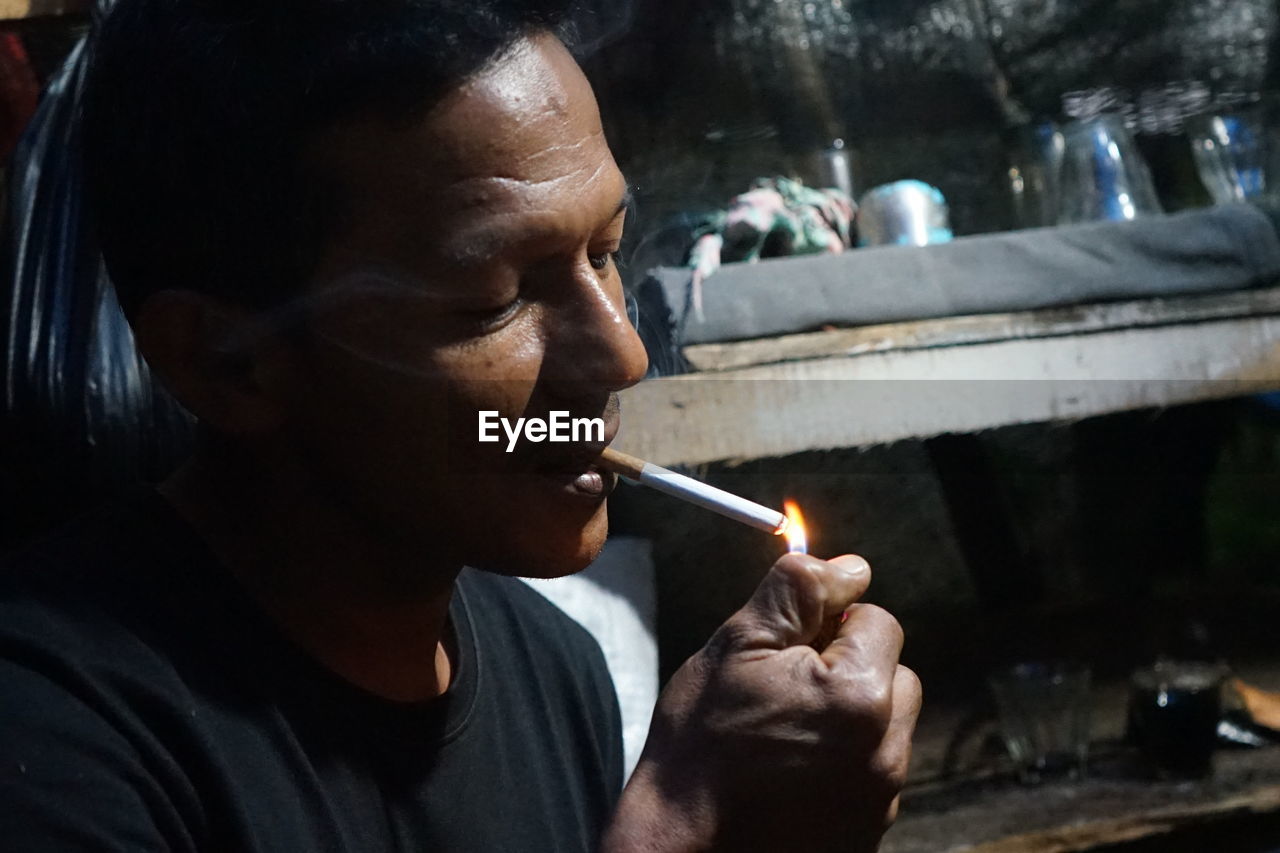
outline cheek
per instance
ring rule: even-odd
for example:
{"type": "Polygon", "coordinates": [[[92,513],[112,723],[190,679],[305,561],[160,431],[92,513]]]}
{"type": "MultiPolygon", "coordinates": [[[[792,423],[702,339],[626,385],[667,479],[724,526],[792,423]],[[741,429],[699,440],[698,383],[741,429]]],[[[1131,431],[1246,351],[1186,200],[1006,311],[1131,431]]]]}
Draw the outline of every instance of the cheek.
{"type": "Polygon", "coordinates": [[[415,323],[416,332],[388,324],[384,337],[375,344],[349,335],[340,347],[333,347],[316,365],[314,386],[307,394],[310,411],[322,415],[335,409],[346,412],[346,420],[388,435],[407,431],[435,441],[446,441],[457,448],[478,442],[478,412],[497,409],[504,417],[519,417],[525,411],[541,370],[544,349],[539,318],[531,315],[493,334],[450,343],[432,343],[432,329],[415,323]]]}
{"type": "Polygon", "coordinates": [[[413,535],[454,540],[466,558],[488,551],[506,562],[517,554],[560,567],[582,560],[582,554],[598,546],[590,513],[552,512],[543,486],[526,480],[527,459],[521,451],[538,445],[519,444],[515,453],[507,454],[505,436],[496,443],[479,442],[479,411],[496,411],[508,419],[526,415],[535,396],[542,358],[541,340],[534,330],[514,329],[509,333],[473,339],[465,345],[419,350],[412,370],[394,369],[334,351],[316,364],[300,396],[291,438],[312,469],[396,527],[413,535]],[[584,526],[594,530],[584,537],[584,526]]]}
{"type": "Polygon", "coordinates": [[[531,305],[507,326],[488,335],[478,336],[438,350],[433,356],[433,361],[439,374],[465,381],[531,383],[536,382],[541,372],[546,346],[545,320],[540,306],[531,305]]]}
{"type": "Polygon", "coordinates": [[[447,461],[447,456],[435,453],[432,448],[442,448],[448,442],[451,407],[446,385],[417,378],[410,379],[381,372],[331,371],[310,390],[294,433],[315,458],[346,474],[351,481],[365,483],[365,490],[388,490],[398,477],[430,475],[434,463],[447,461]]]}
{"type": "Polygon", "coordinates": [[[502,417],[513,420],[533,413],[529,411],[542,368],[544,345],[536,324],[529,323],[502,330],[499,334],[476,340],[454,350],[441,353],[438,366],[439,374],[448,377],[449,397],[449,433],[454,446],[473,448],[478,455],[488,455],[496,445],[479,443],[479,412],[496,411],[502,417]]]}

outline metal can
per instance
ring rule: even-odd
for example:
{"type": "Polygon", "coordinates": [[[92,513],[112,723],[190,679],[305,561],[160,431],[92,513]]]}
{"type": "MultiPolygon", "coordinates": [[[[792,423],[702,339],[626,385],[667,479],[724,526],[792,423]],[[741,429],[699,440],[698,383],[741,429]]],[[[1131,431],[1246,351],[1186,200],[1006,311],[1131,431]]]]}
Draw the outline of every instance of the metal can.
{"type": "Polygon", "coordinates": [[[948,242],[953,239],[946,200],[940,190],[926,183],[915,180],[904,180],[876,187],[868,191],[860,202],[858,220],[861,246],[902,245],[920,246],[948,242]]]}

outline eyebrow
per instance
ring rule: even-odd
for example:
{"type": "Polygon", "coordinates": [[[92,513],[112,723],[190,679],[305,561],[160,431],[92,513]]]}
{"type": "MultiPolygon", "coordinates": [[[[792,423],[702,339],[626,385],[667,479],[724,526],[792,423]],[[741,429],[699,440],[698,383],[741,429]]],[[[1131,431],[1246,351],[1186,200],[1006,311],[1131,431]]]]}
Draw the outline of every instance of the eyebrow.
{"type": "Polygon", "coordinates": [[[615,219],[620,215],[626,212],[630,212],[634,207],[635,198],[633,193],[629,187],[624,190],[623,195],[615,212],[611,219],[615,219]]]}
{"type": "MultiPolygon", "coordinates": [[[[475,261],[498,253],[519,241],[511,239],[511,235],[505,234],[495,235],[491,233],[480,237],[468,245],[447,249],[446,254],[450,261],[464,263],[475,261]]],[[[629,186],[624,192],[616,208],[607,221],[611,222],[634,208],[635,198],[629,186]]]]}

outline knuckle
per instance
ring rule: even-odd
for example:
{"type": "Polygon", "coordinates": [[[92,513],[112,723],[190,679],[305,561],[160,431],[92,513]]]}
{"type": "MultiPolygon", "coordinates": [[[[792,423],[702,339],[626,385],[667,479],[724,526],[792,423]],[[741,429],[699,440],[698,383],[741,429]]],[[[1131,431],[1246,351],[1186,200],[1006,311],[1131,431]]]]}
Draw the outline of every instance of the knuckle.
{"type": "Polygon", "coordinates": [[[817,560],[806,555],[790,554],[779,559],[774,565],[771,571],[780,587],[791,592],[799,603],[806,605],[825,606],[829,593],[817,560]]]}
{"type": "Polygon", "coordinates": [[[923,685],[918,675],[911,669],[905,666],[899,665],[896,672],[896,679],[904,694],[903,698],[907,699],[908,706],[918,710],[923,701],[923,685]]]}
{"type": "Polygon", "coordinates": [[[860,612],[859,616],[868,623],[869,629],[877,633],[896,646],[901,646],[905,639],[903,628],[895,617],[889,612],[883,608],[873,604],[858,605],[860,612]]]}
{"type": "Polygon", "coordinates": [[[740,611],[729,618],[713,633],[701,651],[701,656],[714,661],[724,658],[734,650],[743,645],[750,631],[747,617],[740,611]]]}
{"type": "Polygon", "coordinates": [[[846,680],[844,687],[836,695],[835,703],[840,713],[865,732],[875,736],[877,740],[887,732],[892,718],[893,708],[892,690],[890,685],[873,680],[859,680],[851,682],[846,680]]]}
{"type": "Polygon", "coordinates": [[[711,661],[721,661],[745,649],[752,648],[764,642],[768,634],[766,626],[762,625],[756,615],[744,609],[734,614],[716,630],[703,648],[703,655],[711,661]]]}
{"type": "Polygon", "coordinates": [[[873,763],[873,772],[878,784],[885,793],[895,795],[906,787],[908,779],[908,770],[909,760],[904,756],[879,756],[873,763]]]}

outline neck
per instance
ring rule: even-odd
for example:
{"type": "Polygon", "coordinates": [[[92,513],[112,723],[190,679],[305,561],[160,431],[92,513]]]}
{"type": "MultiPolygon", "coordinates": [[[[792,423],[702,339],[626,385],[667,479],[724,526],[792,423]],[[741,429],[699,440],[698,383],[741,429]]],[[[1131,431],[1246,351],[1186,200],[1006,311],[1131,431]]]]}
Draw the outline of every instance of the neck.
{"type": "Polygon", "coordinates": [[[281,471],[269,470],[246,459],[203,451],[161,486],[161,491],[205,539],[233,576],[287,637],[344,679],[387,699],[406,702],[434,699],[446,691],[452,669],[447,641],[448,609],[459,566],[436,565],[418,550],[396,545],[345,508],[324,500],[325,492],[281,471]]]}

